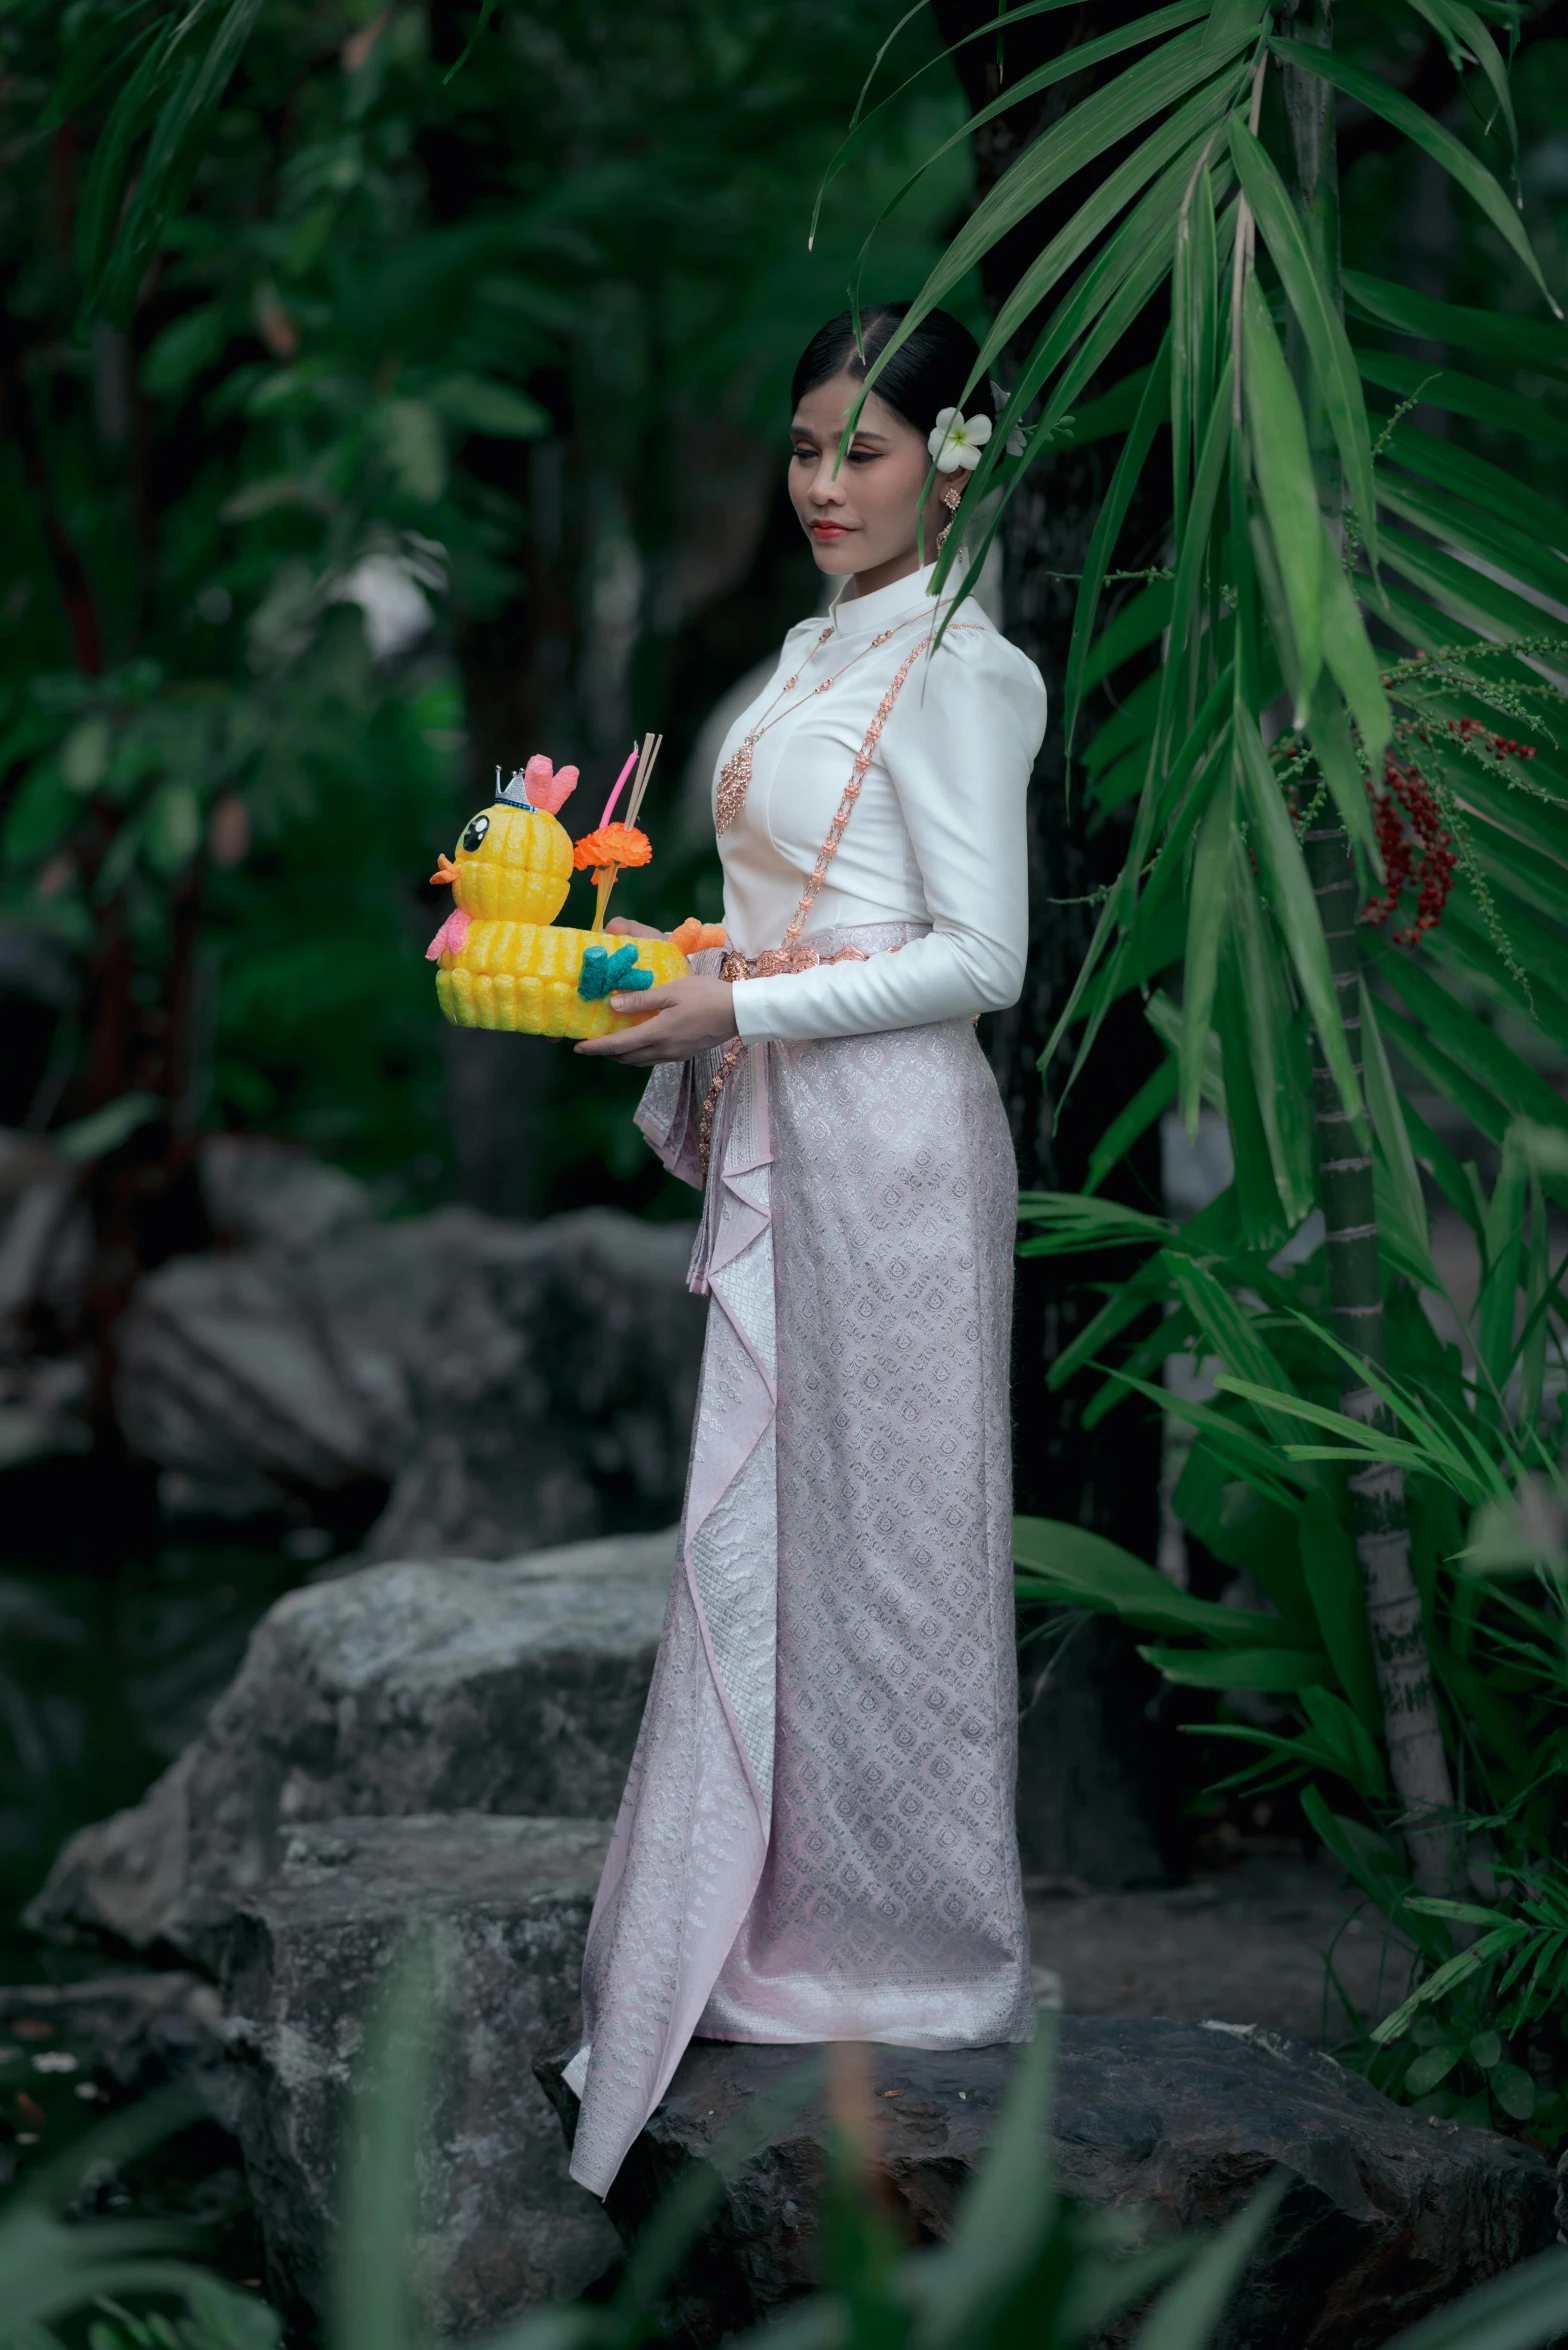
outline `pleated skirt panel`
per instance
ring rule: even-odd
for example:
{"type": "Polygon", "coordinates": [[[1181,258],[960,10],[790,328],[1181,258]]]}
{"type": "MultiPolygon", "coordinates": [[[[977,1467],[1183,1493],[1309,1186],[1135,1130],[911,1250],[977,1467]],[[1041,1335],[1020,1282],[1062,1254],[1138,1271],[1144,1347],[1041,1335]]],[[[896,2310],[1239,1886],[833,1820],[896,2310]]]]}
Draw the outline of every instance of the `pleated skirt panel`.
{"type": "MultiPolygon", "coordinates": [[[[572,2174],[602,2195],[693,2036],[787,2043],[849,2038],[948,2048],[1029,2038],[1035,2022],[1014,1821],[1017,1701],[1012,1599],[1008,1359],[1017,1184],[1005,1115],[970,1022],[748,1050],[722,1098],[693,1278],[711,1306],[681,1545],[653,1687],[590,1932],[584,1976],[585,2047],[568,2073],[582,2100],[572,2174]]],[[[668,1164],[687,1174],[709,1070],[656,1071],[640,1121],[668,1164]]],[[[826,934],[824,954],[846,941],[873,952],[913,934],[890,926],[826,934]]]]}

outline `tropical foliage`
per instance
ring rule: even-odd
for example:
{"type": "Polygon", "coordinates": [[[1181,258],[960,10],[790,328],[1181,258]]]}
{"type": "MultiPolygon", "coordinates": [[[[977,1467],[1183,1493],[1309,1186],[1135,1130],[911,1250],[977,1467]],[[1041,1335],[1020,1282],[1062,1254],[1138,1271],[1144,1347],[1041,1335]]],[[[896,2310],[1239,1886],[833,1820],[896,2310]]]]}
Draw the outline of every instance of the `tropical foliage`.
{"type": "MultiPolygon", "coordinates": [[[[63,954],[69,1003],[51,1061],[6,1113],[37,1128],[124,1101],[143,1193],[177,1186],[182,1144],[198,1124],[259,1125],[309,1141],[416,1199],[442,1187],[451,1163],[440,1044],[422,952],[431,926],[423,878],[495,765],[541,746],[614,771],[633,730],[667,727],[666,789],[705,706],[776,634],[770,607],[704,657],[696,620],[753,562],[775,469],[776,414],[794,355],[844,281],[853,211],[905,172],[907,146],[957,122],[956,93],[937,76],[921,113],[873,145],[809,257],[801,233],[813,182],[881,20],[878,8],[778,5],[504,12],[456,71],[477,17],[436,7],[259,0],[76,0],[69,9],[23,0],[0,17],[4,422],[0,685],[0,910],[51,966],[63,954]]],[[[967,181],[961,149],[902,224],[889,266],[917,279],[967,181]]],[[[624,1120],[624,1086],[575,1143],[589,1157],[624,1120]]],[[[694,875],[663,873],[689,901],[694,875]]]]}
{"type": "Polygon", "coordinates": [[[1506,58],[1530,12],[1433,0],[1357,12],[1222,0],[1153,10],[1008,82],[973,127],[1098,58],[1132,57],[1011,161],[927,281],[914,317],[1038,206],[1076,189],[986,337],[979,370],[1011,366],[1008,406],[973,481],[972,551],[988,543],[1025,468],[1109,375],[1130,325],[1156,311],[1159,356],[1119,389],[1138,403],[1080,581],[1065,726],[1098,680],[1122,681],[1120,710],[1080,751],[1091,808],[1132,808],[1130,849],[1060,1027],[1084,1062],[1112,1002],[1138,990],[1168,1058],[1102,1140],[1090,1194],[1025,1198],[1026,1253],[1139,1247],[1143,1263],[1049,1374],[1056,1385],[1101,1366],[1093,1414],[1152,1405],[1193,1432],[1174,1503],[1193,1543],[1250,1580],[1248,1607],[1206,1601],[1075,1527],[1020,1522],[1021,1590],[1121,1614],[1171,1681],[1246,1696],[1215,1729],[1252,1752],[1237,1785],[1297,1785],[1317,1831],[1412,1946],[1423,1981],[1378,2034],[1378,2075],[1433,2104],[1559,2132],[1568,2121],[1553,2017],[1568,1990],[1568,1877],[1556,1791],[1568,1752],[1559,1471],[1562,1303],[1550,1232],[1568,1168],[1568,1110],[1543,1070],[1568,1051],[1568,632],[1568,512],[1550,490],[1568,434],[1568,334],[1517,199],[1519,144],[1506,58]],[[1474,308],[1439,300],[1355,251],[1342,267],[1337,148],[1344,120],[1374,123],[1474,208],[1497,299],[1474,308]],[[1170,1108],[1194,1131],[1206,1105],[1227,1123],[1235,1174],[1221,1196],[1183,1226],[1094,1196],[1131,1141],[1170,1108]],[[1132,581],[1114,567],[1135,484],[1168,466],[1172,528],[1164,560],[1132,581]],[[1455,77],[1435,113],[1397,86],[1412,17],[1441,36],[1455,77]],[[1449,1299],[1444,1339],[1423,1304],[1449,1289],[1433,1257],[1433,1210],[1468,1234],[1477,1299],[1449,1299]],[[1161,1369],[1181,1353],[1218,1373],[1209,1401],[1172,1393],[1161,1369]]]}

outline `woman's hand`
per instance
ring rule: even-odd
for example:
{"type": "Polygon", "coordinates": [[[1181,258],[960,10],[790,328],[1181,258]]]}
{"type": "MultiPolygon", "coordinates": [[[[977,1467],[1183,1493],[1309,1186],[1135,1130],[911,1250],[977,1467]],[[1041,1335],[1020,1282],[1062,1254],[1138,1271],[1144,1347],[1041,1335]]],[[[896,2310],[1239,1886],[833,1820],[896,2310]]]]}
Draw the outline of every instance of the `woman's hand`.
{"type": "Polygon", "coordinates": [[[732,984],[715,976],[691,975],[642,992],[614,992],[607,998],[612,1011],[639,1015],[637,1026],[577,1043],[576,1053],[613,1059],[637,1066],[690,1059],[700,1052],[725,1044],[736,1034],[732,984]]]}
{"type": "Polygon", "coordinates": [[[610,921],[606,926],[609,933],[633,937],[667,940],[670,934],[634,920],[618,916],[610,921]]]}

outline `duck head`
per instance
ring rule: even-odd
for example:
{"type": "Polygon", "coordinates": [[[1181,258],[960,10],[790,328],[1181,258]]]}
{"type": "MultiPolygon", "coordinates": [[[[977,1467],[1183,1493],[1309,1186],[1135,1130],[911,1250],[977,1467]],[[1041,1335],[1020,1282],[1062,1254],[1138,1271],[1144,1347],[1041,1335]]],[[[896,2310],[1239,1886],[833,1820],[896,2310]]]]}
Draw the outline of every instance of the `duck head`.
{"type": "Polygon", "coordinates": [[[442,854],[433,880],[451,882],[455,907],[475,919],[551,924],[564,906],[573,869],[571,840],[554,815],[577,783],[575,767],[554,772],[548,759],[537,755],[502,790],[497,770],[497,794],[489,809],[472,816],[459,838],[453,860],[442,854]]]}

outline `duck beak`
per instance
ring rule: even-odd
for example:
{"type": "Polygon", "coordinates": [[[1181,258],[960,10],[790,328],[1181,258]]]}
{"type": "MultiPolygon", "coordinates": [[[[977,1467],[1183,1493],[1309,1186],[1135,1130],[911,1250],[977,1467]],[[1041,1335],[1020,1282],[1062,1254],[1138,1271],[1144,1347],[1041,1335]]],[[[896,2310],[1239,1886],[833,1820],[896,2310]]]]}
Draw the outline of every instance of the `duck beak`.
{"type": "Polygon", "coordinates": [[[428,878],[432,884],[453,884],[458,876],[458,869],[443,851],[438,857],[437,870],[428,878]]]}

